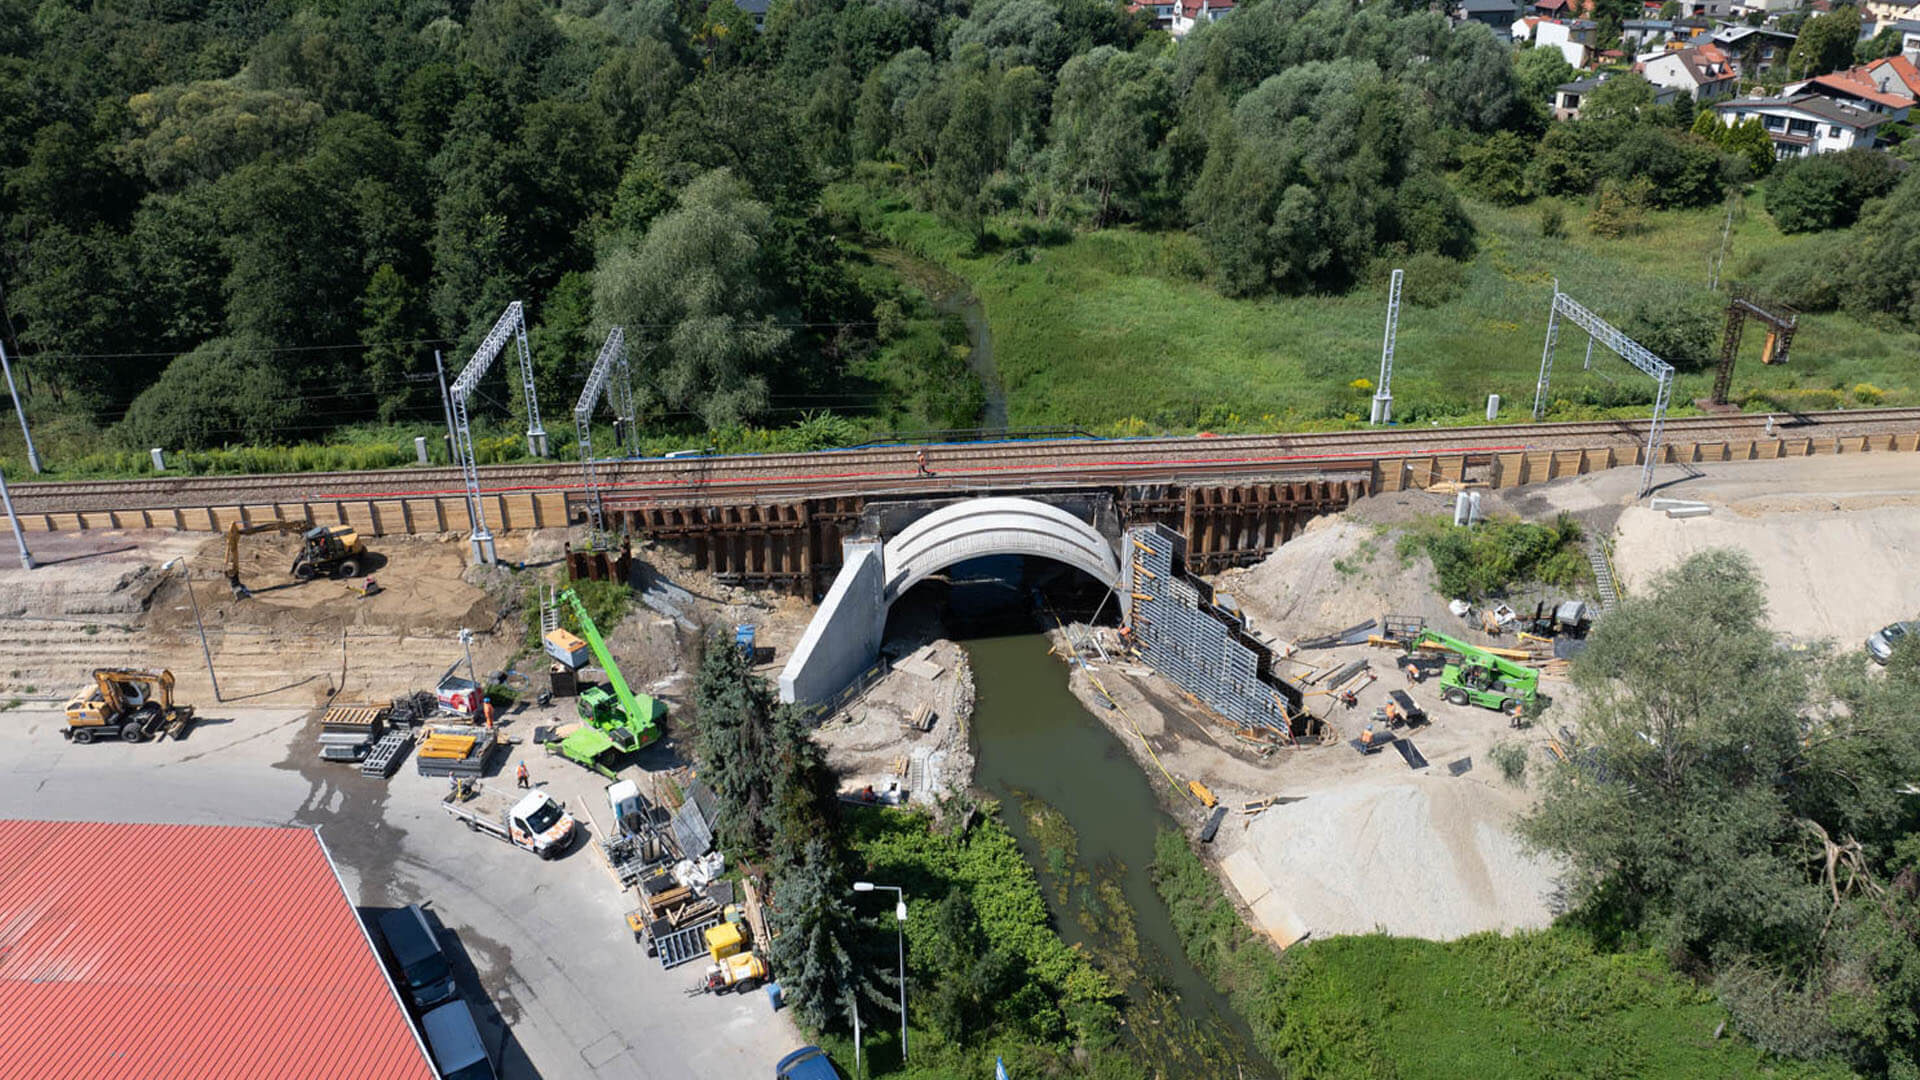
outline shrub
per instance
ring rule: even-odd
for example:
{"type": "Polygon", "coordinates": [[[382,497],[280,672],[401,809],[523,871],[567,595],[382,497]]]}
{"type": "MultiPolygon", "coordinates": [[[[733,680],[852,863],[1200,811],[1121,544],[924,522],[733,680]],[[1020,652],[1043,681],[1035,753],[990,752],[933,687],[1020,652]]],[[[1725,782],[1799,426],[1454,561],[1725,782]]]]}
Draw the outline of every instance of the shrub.
{"type": "Polygon", "coordinates": [[[1407,302],[1423,307],[1434,307],[1454,301],[1465,290],[1467,273],[1466,264],[1440,255],[1423,252],[1405,259],[1403,293],[1407,302]]]}
{"type": "Polygon", "coordinates": [[[1494,203],[1501,205],[1515,205],[1527,199],[1526,169],[1531,160],[1530,146],[1518,134],[1508,131],[1496,133],[1477,146],[1466,149],[1461,154],[1462,176],[1470,187],[1494,203]]]}
{"type": "Polygon", "coordinates": [[[1488,757],[1505,781],[1516,786],[1524,785],[1527,767],[1527,750],[1525,745],[1516,742],[1504,741],[1492,746],[1488,752],[1488,757]]]}
{"type": "Polygon", "coordinates": [[[1608,180],[1603,183],[1595,197],[1588,219],[1588,227],[1594,235],[1608,239],[1617,239],[1638,234],[1646,229],[1645,211],[1651,199],[1653,185],[1643,177],[1627,181],[1608,180]]]}
{"type": "Polygon", "coordinates": [[[303,405],[295,386],[271,361],[265,341],[248,336],[219,337],[170,362],[157,381],[135,399],[118,429],[122,441],[135,451],[155,446],[171,450],[198,450],[229,443],[284,443],[289,432],[299,430],[303,405]]]}
{"type": "Polygon", "coordinates": [[[1703,370],[1716,362],[1718,341],[1723,324],[1720,305],[1709,297],[1672,292],[1664,292],[1637,303],[1623,328],[1633,339],[1681,371],[1703,370]]]}
{"type": "Polygon", "coordinates": [[[1454,527],[1446,518],[1436,518],[1405,533],[1399,542],[1402,556],[1423,550],[1433,562],[1440,590],[1448,596],[1476,599],[1503,594],[1513,583],[1528,581],[1567,586],[1580,580],[1582,563],[1576,546],[1584,534],[1578,522],[1563,512],[1553,525],[1540,525],[1513,519],[1494,520],[1475,527],[1454,527]]]}
{"type": "Polygon", "coordinates": [[[1833,154],[1816,155],[1783,163],[1766,186],[1765,208],[1783,233],[1818,231],[1843,227],[1855,222],[1865,201],[1890,192],[1899,178],[1893,162],[1885,154],[1858,148],[1833,154]]]}

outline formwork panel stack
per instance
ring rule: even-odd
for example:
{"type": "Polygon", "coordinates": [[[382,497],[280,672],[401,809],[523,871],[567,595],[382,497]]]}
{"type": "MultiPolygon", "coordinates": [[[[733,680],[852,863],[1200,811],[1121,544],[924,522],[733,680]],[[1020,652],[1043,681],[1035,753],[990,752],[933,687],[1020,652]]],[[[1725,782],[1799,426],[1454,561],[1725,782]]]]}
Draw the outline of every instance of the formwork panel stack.
{"type": "Polygon", "coordinates": [[[1250,635],[1238,615],[1215,603],[1211,587],[1186,573],[1184,538],[1157,524],[1127,531],[1126,540],[1129,635],[1141,659],[1225,719],[1243,729],[1272,731],[1288,742],[1317,733],[1318,722],[1305,708],[1301,689],[1272,672],[1272,651],[1250,635]]]}

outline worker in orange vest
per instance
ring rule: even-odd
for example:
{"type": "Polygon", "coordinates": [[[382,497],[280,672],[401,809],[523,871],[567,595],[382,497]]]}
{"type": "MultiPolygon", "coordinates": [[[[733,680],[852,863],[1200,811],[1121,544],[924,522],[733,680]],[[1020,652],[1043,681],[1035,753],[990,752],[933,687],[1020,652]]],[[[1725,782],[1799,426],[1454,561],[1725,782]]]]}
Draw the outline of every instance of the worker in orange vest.
{"type": "Polygon", "coordinates": [[[521,789],[525,789],[530,787],[530,783],[529,772],[526,764],[523,760],[519,762],[516,772],[516,777],[517,787],[521,789]]]}
{"type": "Polygon", "coordinates": [[[483,699],[482,708],[484,723],[490,735],[495,731],[495,707],[490,700],[483,699]]]}

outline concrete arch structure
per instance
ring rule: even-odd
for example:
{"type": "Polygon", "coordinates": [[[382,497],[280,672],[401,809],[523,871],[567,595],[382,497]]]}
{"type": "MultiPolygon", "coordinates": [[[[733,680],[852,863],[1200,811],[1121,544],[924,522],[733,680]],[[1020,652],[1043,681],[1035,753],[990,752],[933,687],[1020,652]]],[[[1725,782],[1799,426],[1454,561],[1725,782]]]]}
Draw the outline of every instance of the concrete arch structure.
{"type": "Polygon", "coordinates": [[[884,545],[884,599],[889,605],[917,583],[960,562],[987,556],[1015,554],[1048,558],[1083,571],[1111,589],[1117,586],[1122,572],[1113,543],[1086,522],[1055,506],[1025,498],[979,498],[955,503],[920,518],[884,545]]]}
{"type": "Polygon", "coordinates": [[[1115,541],[1076,516],[1056,506],[1030,499],[991,497],[956,502],[918,518],[890,540],[847,541],[842,568],[778,679],[781,701],[812,703],[828,700],[860,676],[877,658],[890,605],[917,583],[960,562],[987,556],[1014,554],[1046,558],[1074,567],[1113,589],[1121,588],[1122,568],[1115,541]]]}

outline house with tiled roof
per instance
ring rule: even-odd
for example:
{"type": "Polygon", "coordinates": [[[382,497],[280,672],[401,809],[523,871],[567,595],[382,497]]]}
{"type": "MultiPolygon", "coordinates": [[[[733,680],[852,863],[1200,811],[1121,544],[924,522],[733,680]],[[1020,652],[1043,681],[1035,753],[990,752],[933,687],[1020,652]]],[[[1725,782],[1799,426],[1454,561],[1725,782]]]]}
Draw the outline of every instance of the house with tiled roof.
{"type": "Polygon", "coordinates": [[[1796,39],[1796,35],[1775,29],[1735,25],[1723,25],[1713,31],[1709,40],[1728,57],[1737,78],[1749,80],[1763,80],[1777,68],[1783,68],[1796,39]]]}
{"type": "Polygon", "coordinates": [[[1875,113],[1816,94],[1802,94],[1770,99],[1742,99],[1718,103],[1712,107],[1728,127],[1758,117],[1773,143],[1777,159],[1785,159],[1877,145],[1878,130],[1893,119],[1884,113],[1875,113]]]}
{"type": "Polygon", "coordinates": [[[1904,120],[1920,101],[1920,71],[1906,56],[1895,56],[1843,71],[1831,73],[1788,85],[1785,89],[1786,95],[1817,94],[1872,112],[1885,114],[1895,121],[1904,120]]]}
{"type": "Polygon", "coordinates": [[[1168,29],[1175,38],[1182,38],[1196,26],[1216,21],[1231,13],[1235,7],[1235,0],[1179,0],[1168,29]]]}
{"type": "Polygon", "coordinates": [[[1674,31],[1674,21],[1654,18],[1624,20],[1621,25],[1620,38],[1623,45],[1633,50],[1642,50],[1662,44],[1670,38],[1674,31]]]}
{"type": "Polygon", "coordinates": [[[1718,101],[1730,97],[1737,91],[1739,78],[1727,56],[1718,46],[1708,44],[1676,50],[1635,64],[1635,68],[1653,85],[1677,90],[1698,103],[1718,101]]]}

